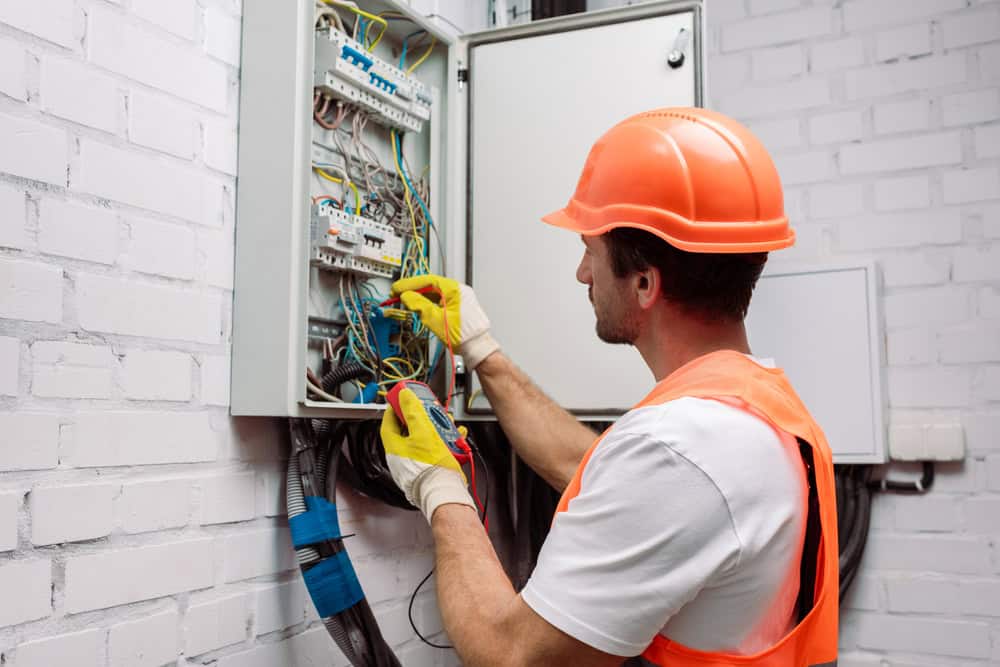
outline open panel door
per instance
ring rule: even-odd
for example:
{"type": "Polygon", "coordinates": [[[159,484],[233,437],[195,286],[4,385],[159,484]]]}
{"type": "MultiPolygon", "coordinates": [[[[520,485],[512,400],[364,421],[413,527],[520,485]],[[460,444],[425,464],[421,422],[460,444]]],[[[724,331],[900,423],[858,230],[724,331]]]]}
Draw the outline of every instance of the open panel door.
{"type": "MultiPolygon", "coordinates": [[[[664,2],[537,22],[527,26],[469,36],[466,53],[468,72],[468,163],[466,276],[492,320],[494,334],[508,354],[560,405],[582,416],[614,415],[626,411],[651,388],[654,380],[633,347],[609,346],[596,338],[594,314],[585,289],[574,277],[583,244],[570,233],[541,223],[540,216],[565,205],[572,194],[590,146],[610,127],[632,114],[664,106],[699,106],[702,101],[702,15],[700,2],[664,2]]],[[[471,377],[469,414],[490,414],[488,405],[471,377]]]]}

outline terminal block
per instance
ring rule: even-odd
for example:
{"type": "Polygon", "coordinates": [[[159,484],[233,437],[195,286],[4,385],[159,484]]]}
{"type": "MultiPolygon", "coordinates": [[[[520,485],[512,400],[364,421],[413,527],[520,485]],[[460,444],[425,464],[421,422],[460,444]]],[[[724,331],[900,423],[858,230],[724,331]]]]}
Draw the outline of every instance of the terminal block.
{"type": "Polygon", "coordinates": [[[315,87],[327,95],[358,105],[373,115],[373,119],[386,126],[406,131],[421,132],[424,122],[430,119],[432,100],[430,89],[414,77],[370,53],[358,42],[338,30],[328,28],[316,31],[316,46],[315,87]]]}
{"type": "Polygon", "coordinates": [[[325,270],[350,272],[367,277],[379,277],[392,278],[402,263],[403,239],[392,227],[342,211],[328,204],[313,205],[311,224],[311,264],[325,270]]]}

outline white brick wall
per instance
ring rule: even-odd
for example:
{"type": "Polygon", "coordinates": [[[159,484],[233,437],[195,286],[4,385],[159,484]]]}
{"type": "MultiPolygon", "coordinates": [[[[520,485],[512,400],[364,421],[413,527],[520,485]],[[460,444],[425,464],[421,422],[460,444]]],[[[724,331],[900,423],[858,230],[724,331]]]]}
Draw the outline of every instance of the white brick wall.
{"type": "MultiPolygon", "coordinates": [[[[21,667],[185,664],[268,665],[344,664],[304,591],[291,549],[284,514],[285,425],[262,419],[230,419],[228,412],[241,21],[239,0],[0,0],[0,507],[0,598],[0,664],[21,667]]],[[[420,518],[409,515],[388,522],[401,537],[386,539],[376,522],[352,527],[380,617],[388,612],[394,628],[414,582],[399,575],[409,548],[426,565],[427,539],[413,528],[420,518]]],[[[432,651],[407,661],[407,665],[443,665],[441,653],[432,651]]],[[[392,641],[404,650],[417,641],[406,626],[392,641]]]]}
{"type": "MultiPolygon", "coordinates": [[[[748,122],[775,156],[798,229],[808,232],[788,257],[803,259],[866,255],[877,259],[882,269],[881,303],[886,324],[889,418],[893,424],[942,425],[950,438],[956,435],[955,423],[963,425],[967,457],[962,463],[942,464],[933,492],[923,497],[877,496],[868,550],[842,618],[841,665],[875,667],[999,664],[1000,658],[1000,518],[1000,203],[1000,7],[987,0],[800,0],[793,2],[746,0],[708,0],[710,105],[748,122]],[[772,53],[787,53],[788,62],[768,63],[772,53]],[[799,52],[809,55],[803,72],[795,61],[799,52]],[[819,228],[829,241],[815,242],[819,228]]],[[[890,468],[893,475],[918,474],[902,466],[890,468]]]]}

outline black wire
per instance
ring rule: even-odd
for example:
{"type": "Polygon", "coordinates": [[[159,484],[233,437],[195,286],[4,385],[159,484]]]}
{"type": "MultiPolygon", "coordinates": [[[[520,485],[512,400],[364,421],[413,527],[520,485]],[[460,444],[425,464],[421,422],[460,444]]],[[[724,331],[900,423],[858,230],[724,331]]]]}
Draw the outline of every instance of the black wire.
{"type": "MultiPolygon", "coordinates": [[[[410,598],[408,608],[408,619],[412,629],[419,639],[424,643],[432,647],[442,649],[453,649],[454,645],[447,645],[434,643],[425,637],[416,626],[413,616],[413,609],[417,595],[421,589],[434,573],[436,569],[432,568],[428,574],[421,580],[414,590],[410,598]]],[[[485,461],[482,456],[477,447],[470,443],[470,448],[474,456],[478,457],[485,480],[485,490],[483,502],[483,515],[480,520],[484,522],[487,515],[489,504],[489,473],[485,461]]]]}

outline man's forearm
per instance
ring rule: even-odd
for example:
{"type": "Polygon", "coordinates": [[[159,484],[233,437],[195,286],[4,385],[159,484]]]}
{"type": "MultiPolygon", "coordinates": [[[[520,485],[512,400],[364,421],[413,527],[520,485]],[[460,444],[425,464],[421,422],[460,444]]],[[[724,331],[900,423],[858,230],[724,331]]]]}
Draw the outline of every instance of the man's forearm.
{"type": "Polygon", "coordinates": [[[558,491],[562,491],[571,479],[581,459],[595,439],[597,435],[549,398],[503,352],[494,352],[475,368],[484,391],[506,434],[520,457],[558,491]]]}

